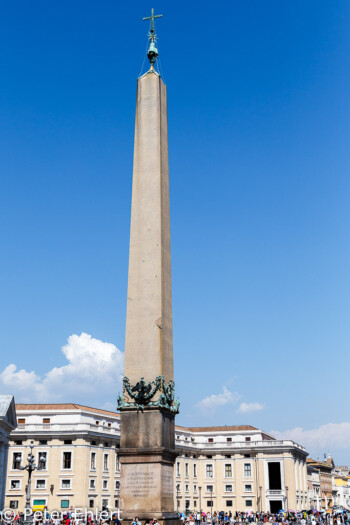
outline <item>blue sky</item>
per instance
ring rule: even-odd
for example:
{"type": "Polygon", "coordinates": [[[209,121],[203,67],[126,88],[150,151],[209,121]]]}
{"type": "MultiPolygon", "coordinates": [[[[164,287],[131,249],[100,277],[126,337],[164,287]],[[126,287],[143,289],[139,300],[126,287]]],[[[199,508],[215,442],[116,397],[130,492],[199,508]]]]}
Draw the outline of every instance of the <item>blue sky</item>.
{"type": "Polygon", "coordinates": [[[136,80],[144,60],[148,24],[140,20],[154,8],[165,15],[157,24],[161,67],[168,91],[171,204],[175,380],[182,407],[178,422],[184,425],[248,423],[304,443],[313,455],[333,453],[336,463],[350,463],[349,374],[350,257],[349,104],[350,3],[340,0],[292,0],[193,2],[181,7],[173,2],[119,4],[114,1],[15,1],[3,4],[0,20],[0,158],[1,298],[0,304],[1,392],[15,393],[17,400],[63,400],[113,408],[118,391],[124,343],[136,80]]]}

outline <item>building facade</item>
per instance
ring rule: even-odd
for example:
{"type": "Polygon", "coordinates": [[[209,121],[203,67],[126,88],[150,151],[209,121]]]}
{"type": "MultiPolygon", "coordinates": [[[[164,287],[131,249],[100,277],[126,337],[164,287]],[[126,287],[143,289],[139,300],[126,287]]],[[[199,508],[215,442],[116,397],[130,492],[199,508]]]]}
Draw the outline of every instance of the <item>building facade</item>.
{"type": "Polygon", "coordinates": [[[13,395],[0,395],[0,508],[3,509],[4,505],[7,477],[7,472],[8,456],[10,432],[14,430],[17,426],[14,399],[13,395]]]}
{"type": "MultiPolygon", "coordinates": [[[[30,441],[34,440],[36,458],[39,469],[33,473],[32,494],[32,506],[36,508],[46,507],[50,510],[79,509],[100,509],[107,507],[113,510],[119,508],[120,480],[120,469],[118,452],[120,444],[120,421],[118,413],[72,404],[47,404],[43,405],[17,405],[18,427],[11,434],[8,468],[5,507],[22,510],[25,503],[26,472],[21,471],[19,467],[26,457],[30,441]]],[[[221,511],[267,511],[277,512],[281,509],[301,510],[309,508],[306,452],[303,447],[291,441],[277,441],[269,434],[249,425],[241,426],[176,428],[176,448],[178,455],[175,472],[175,507],[180,511],[188,510],[221,511]]]]}
{"type": "Polygon", "coordinates": [[[324,461],[316,460],[309,458],[307,460],[307,465],[318,471],[319,475],[320,493],[319,510],[327,511],[333,509],[334,499],[334,495],[333,478],[332,471],[335,466],[332,458],[329,455],[324,461]]]}

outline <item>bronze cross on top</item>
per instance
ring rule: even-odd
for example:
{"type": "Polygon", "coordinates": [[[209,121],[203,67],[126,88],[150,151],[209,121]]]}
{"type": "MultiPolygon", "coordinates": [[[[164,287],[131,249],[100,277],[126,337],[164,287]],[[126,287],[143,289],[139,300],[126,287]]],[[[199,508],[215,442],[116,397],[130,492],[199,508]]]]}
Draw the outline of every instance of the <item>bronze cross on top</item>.
{"type": "Polygon", "coordinates": [[[151,20],[151,31],[150,29],[151,34],[154,34],[154,20],[163,16],[164,15],[154,15],[154,8],[152,8],[151,11],[151,16],[149,17],[144,17],[143,20],[151,20]]]}

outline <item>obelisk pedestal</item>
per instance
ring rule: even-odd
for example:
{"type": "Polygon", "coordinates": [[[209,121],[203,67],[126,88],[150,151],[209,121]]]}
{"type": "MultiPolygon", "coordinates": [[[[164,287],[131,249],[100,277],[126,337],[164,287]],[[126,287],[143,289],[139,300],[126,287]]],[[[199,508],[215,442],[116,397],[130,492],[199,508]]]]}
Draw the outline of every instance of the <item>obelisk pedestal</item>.
{"type": "Polygon", "coordinates": [[[157,518],[160,523],[177,523],[178,516],[174,509],[175,419],[179,404],[174,398],[172,330],[170,231],[168,156],[167,103],[166,87],[152,66],[148,73],[138,78],[131,221],[128,290],[123,395],[117,399],[121,415],[121,444],[120,448],[121,478],[120,502],[122,519],[128,522],[137,516],[141,520],[157,518]]]}

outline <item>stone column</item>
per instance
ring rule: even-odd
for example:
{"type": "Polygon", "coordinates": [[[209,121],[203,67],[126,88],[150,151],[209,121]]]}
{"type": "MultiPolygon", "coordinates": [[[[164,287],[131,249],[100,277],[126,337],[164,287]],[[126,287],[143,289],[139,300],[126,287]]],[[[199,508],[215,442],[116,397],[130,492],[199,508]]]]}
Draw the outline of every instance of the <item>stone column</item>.
{"type": "Polygon", "coordinates": [[[141,520],[156,518],[163,523],[178,519],[174,509],[174,481],[175,441],[174,420],[179,404],[174,400],[172,327],[170,229],[167,121],[167,101],[166,88],[159,75],[152,69],[138,80],[135,137],[129,265],[124,381],[123,397],[119,397],[118,402],[121,413],[121,490],[120,494],[122,518],[128,521],[137,516],[141,520]]]}
{"type": "Polygon", "coordinates": [[[4,443],[5,442],[0,442],[0,506],[1,510],[4,509],[6,487],[7,475],[8,449],[9,448],[8,444],[4,443]]]}

